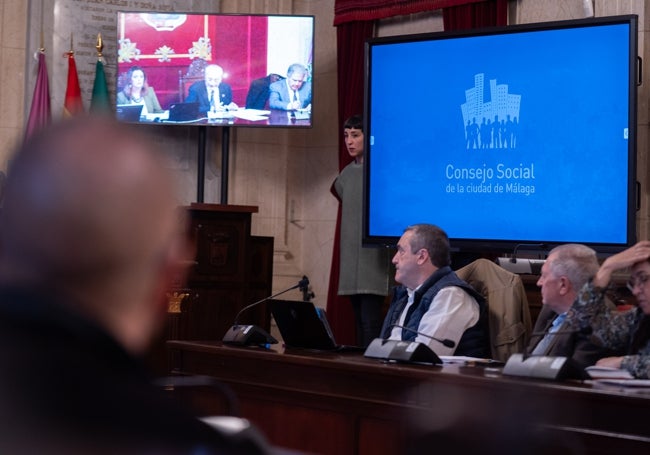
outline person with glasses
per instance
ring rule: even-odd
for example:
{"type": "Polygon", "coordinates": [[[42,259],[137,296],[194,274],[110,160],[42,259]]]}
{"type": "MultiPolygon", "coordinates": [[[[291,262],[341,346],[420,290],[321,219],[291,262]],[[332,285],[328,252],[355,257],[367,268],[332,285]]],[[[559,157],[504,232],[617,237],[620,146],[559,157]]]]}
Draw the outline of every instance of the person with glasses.
{"type": "Polygon", "coordinates": [[[580,329],[591,327],[593,338],[604,347],[612,349],[623,349],[626,355],[601,358],[595,365],[628,370],[635,378],[650,378],[650,241],[644,240],[625,250],[609,257],[604,261],[592,279],[587,282],[578,294],[578,298],[567,314],[567,319],[573,327],[580,329]],[[630,268],[630,278],[627,284],[637,302],[637,306],[626,311],[612,311],[606,307],[605,293],[609,286],[612,274],[616,271],[630,268]]]}
{"type": "Polygon", "coordinates": [[[577,298],[578,292],[587,281],[597,273],[599,265],[596,253],[593,249],[581,244],[563,244],[552,249],[542,267],[540,276],[537,283],[542,295],[542,309],[536,321],[530,341],[526,350],[526,355],[539,355],[569,357],[577,370],[581,371],[586,367],[594,364],[598,359],[620,353],[593,344],[587,331],[570,329],[566,320],[567,312],[577,298]]]}

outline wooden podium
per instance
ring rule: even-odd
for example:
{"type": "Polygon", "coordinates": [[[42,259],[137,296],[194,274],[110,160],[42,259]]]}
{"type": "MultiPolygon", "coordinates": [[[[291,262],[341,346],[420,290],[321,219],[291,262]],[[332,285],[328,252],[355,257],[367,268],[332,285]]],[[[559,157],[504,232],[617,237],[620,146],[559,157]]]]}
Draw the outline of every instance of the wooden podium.
{"type": "MultiPolygon", "coordinates": [[[[262,299],[272,294],[273,261],[273,237],[251,236],[251,214],[258,212],[258,207],[197,203],[182,208],[188,212],[188,235],[195,250],[195,259],[190,266],[187,283],[178,283],[168,294],[168,324],[162,340],[153,348],[152,357],[154,372],[163,375],[168,373],[173,361],[167,354],[164,343],[169,340],[221,340],[226,332],[232,325],[238,312],[245,306],[262,299]]],[[[270,331],[270,312],[268,306],[261,304],[243,313],[239,319],[240,323],[257,325],[270,331]]]]}

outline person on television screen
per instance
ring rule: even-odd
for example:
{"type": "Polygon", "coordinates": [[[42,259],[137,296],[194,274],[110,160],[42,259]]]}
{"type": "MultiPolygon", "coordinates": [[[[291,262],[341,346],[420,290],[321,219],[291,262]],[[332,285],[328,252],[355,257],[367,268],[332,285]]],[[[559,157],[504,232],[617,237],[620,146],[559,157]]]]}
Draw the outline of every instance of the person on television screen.
{"type": "Polygon", "coordinates": [[[159,113],[164,112],[158,100],[153,87],[148,85],[146,75],[143,69],[138,66],[133,66],[127,71],[126,78],[126,83],[123,89],[117,95],[117,105],[135,104],[139,104],[143,106],[141,116],[148,114],[159,113]]]}
{"type": "Polygon", "coordinates": [[[184,263],[192,255],[170,173],[158,157],[150,136],[140,136],[133,128],[105,118],[85,116],[63,120],[29,138],[12,158],[8,173],[0,234],[0,357],[11,366],[0,370],[0,421],[3,425],[0,453],[238,454],[268,453],[266,446],[256,438],[215,429],[198,419],[166,391],[154,385],[143,360],[150,346],[164,328],[167,315],[167,291],[186,274],[184,263]]]}
{"type": "Polygon", "coordinates": [[[310,109],[311,105],[312,91],[311,82],[307,80],[308,76],[308,70],[303,64],[295,63],[289,66],[286,79],[275,82],[270,85],[269,103],[271,109],[275,109],[291,111],[302,109],[310,109]]]}
{"type": "Polygon", "coordinates": [[[366,347],[374,338],[379,336],[383,318],[382,311],[385,298],[389,290],[389,254],[386,248],[363,248],[362,242],[363,167],[364,145],[363,120],[361,116],[355,115],[346,120],[343,127],[344,138],[348,153],[353,160],[341,172],[332,185],[332,192],[341,203],[340,248],[340,265],[338,295],[346,295],[350,298],[355,318],[357,345],[366,347]]]}
{"type": "Polygon", "coordinates": [[[441,228],[430,224],[416,224],[406,228],[397,245],[397,251],[392,260],[395,267],[395,280],[401,284],[394,289],[392,300],[382,328],[381,338],[390,339],[419,342],[428,345],[437,355],[452,355],[490,358],[489,335],[487,321],[487,308],[484,298],[468,284],[457,276],[450,266],[451,262],[450,247],[448,236],[441,228]],[[452,342],[444,344],[431,337],[452,342]]]}
{"type": "Polygon", "coordinates": [[[600,345],[612,349],[623,349],[626,355],[620,356],[604,357],[596,362],[597,366],[611,367],[626,370],[637,378],[650,379],[650,241],[644,240],[621,252],[605,259],[593,278],[586,283],[580,291],[577,299],[567,313],[567,321],[576,329],[591,328],[592,336],[600,345]],[[628,310],[611,310],[605,297],[613,272],[621,270],[630,270],[628,287],[636,299],[637,305],[628,310]]]}
{"type": "Polygon", "coordinates": [[[532,355],[558,356],[571,358],[574,366],[580,370],[595,363],[598,359],[615,354],[615,352],[596,345],[591,341],[589,332],[571,329],[565,319],[567,312],[576,299],[579,291],[586,282],[596,274],[600,265],[593,249],[581,244],[563,244],[552,249],[542,267],[541,274],[537,283],[541,290],[543,308],[538,317],[526,353],[532,355]]]}
{"type": "Polygon", "coordinates": [[[224,72],[221,66],[215,64],[207,65],[204,71],[204,80],[196,82],[190,86],[185,102],[199,102],[199,112],[203,113],[224,111],[225,110],[238,110],[238,105],[232,101],[232,90],[230,85],[223,81],[223,76],[224,72]]]}

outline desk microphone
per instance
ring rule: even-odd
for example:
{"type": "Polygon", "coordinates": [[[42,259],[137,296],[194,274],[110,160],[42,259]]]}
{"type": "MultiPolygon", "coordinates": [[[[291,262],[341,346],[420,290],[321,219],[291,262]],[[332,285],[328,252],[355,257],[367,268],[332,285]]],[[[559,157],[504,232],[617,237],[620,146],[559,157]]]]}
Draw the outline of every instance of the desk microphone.
{"type": "MultiPolygon", "coordinates": [[[[527,348],[522,354],[516,353],[511,355],[508,359],[502,372],[505,375],[510,375],[532,377],[536,378],[556,380],[568,378],[579,379],[584,379],[586,374],[583,368],[579,367],[571,357],[563,356],[532,355],[527,348]]],[[[566,335],[579,333],[588,334],[592,333],[592,328],[588,326],[581,329],[569,329],[559,330],[553,333],[559,335],[566,335]]],[[[549,331],[533,332],[532,336],[545,336],[549,331]]]]}
{"type": "Polygon", "coordinates": [[[520,247],[528,246],[529,247],[536,247],[542,249],[546,249],[547,245],[543,243],[538,243],[536,244],[517,244],[514,249],[513,251],[513,255],[510,259],[511,264],[512,263],[517,263],[517,257],[516,259],[517,251],[520,247]]]}
{"type": "Polygon", "coordinates": [[[396,324],[393,324],[390,328],[391,330],[396,327],[405,330],[409,331],[438,342],[449,348],[453,348],[457,345],[453,340],[447,339],[439,339],[435,337],[431,336],[410,328],[396,324]]]}
{"type": "Polygon", "coordinates": [[[303,277],[297,284],[270,296],[264,298],[246,306],[239,311],[235,318],[234,324],[226,333],[223,338],[223,343],[233,345],[248,345],[271,344],[276,344],[279,342],[266,331],[260,327],[255,325],[238,325],[239,318],[243,312],[251,308],[268,300],[276,297],[287,292],[298,288],[302,289],[308,289],[309,279],[304,274],[303,277]]]}

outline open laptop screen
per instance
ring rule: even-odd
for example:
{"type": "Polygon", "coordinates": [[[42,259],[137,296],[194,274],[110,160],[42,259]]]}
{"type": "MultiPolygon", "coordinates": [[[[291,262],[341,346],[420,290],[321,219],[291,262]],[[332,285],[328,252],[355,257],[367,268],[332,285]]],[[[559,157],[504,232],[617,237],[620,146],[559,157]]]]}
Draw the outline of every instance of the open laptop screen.
{"type": "Polygon", "coordinates": [[[323,310],[317,309],[312,302],[304,301],[278,300],[269,300],[271,311],[286,346],[300,348],[326,350],[333,350],[338,348],[331,331],[323,310]]]}

